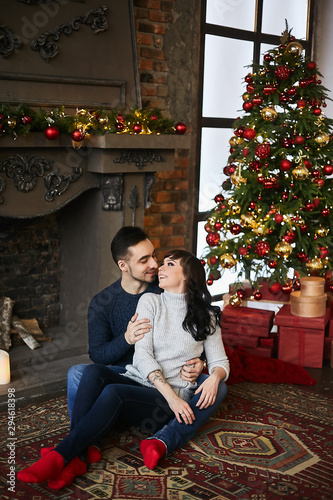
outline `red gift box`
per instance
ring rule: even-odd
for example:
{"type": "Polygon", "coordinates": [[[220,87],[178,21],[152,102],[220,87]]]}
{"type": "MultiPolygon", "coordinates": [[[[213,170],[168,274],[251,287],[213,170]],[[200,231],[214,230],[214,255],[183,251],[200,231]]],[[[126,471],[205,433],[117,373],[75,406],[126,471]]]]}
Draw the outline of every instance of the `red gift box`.
{"type": "Polygon", "coordinates": [[[261,337],[268,337],[270,333],[270,328],[267,326],[262,327],[251,324],[244,324],[238,323],[226,322],[222,320],[221,325],[222,323],[222,328],[225,333],[231,333],[239,335],[261,337]]]}
{"type": "Polygon", "coordinates": [[[259,337],[239,335],[238,333],[234,332],[227,331],[227,333],[223,328],[222,330],[222,335],[223,341],[226,345],[233,346],[237,346],[239,345],[245,347],[257,347],[259,342],[259,337]]]}
{"type": "Polygon", "coordinates": [[[222,327],[225,323],[233,323],[249,325],[257,327],[266,327],[270,331],[273,325],[274,311],[265,310],[253,308],[245,307],[238,307],[236,308],[230,305],[226,305],[223,309],[221,316],[221,323],[222,327]]]}
{"type": "Polygon", "coordinates": [[[329,323],[329,327],[328,329],[327,336],[333,339],[333,320],[331,319],[329,323]]]}
{"type": "Polygon", "coordinates": [[[275,325],[284,326],[309,329],[314,330],[324,330],[330,318],[331,313],[329,308],[326,309],[326,313],[324,316],[316,317],[304,317],[292,315],[290,311],[290,305],[284,305],[276,315],[274,321],[275,325]]]}
{"type": "Polygon", "coordinates": [[[259,346],[255,348],[246,348],[246,350],[249,354],[257,356],[261,356],[271,358],[272,356],[273,351],[273,347],[259,346]]]}
{"type": "Polygon", "coordinates": [[[278,347],[278,359],[287,362],[305,367],[321,368],[323,363],[324,337],[324,329],[311,329],[302,327],[284,326],[279,326],[278,347]]]}

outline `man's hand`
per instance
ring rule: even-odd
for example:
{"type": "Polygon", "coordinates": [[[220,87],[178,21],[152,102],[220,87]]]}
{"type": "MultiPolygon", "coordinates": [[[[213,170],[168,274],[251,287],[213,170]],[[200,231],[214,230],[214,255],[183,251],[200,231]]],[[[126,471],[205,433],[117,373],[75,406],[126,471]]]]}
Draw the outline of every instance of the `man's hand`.
{"type": "Polygon", "coordinates": [[[204,365],[202,360],[199,359],[201,358],[195,358],[188,360],[185,365],[184,364],[180,373],[182,379],[186,381],[190,382],[194,384],[201,373],[204,365]]]}
{"type": "Polygon", "coordinates": [[[138,313],[135,314],[131,319],[128,324],[127,330],[124,335],[127,343],[133,346],[138,340],[142,339],[144,335],[150,331],[151,327],[150,321],[147,318],[138,320],[137,321],[138,313]]]}

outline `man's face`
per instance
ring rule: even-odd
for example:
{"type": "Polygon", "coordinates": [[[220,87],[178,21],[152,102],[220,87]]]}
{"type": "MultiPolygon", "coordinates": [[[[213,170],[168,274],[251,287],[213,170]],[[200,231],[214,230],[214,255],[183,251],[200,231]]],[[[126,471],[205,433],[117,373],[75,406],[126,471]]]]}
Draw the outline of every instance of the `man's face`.
{"type": "Polygon", "coordinates": [[[158,266],[156,260],[154,247],[150,241],[147,239],[140,242],[136,245],[129,248],[129,252],[126,261],[125,259],[127,271],[132,278],[137,281],[151,283],[155,280],[156,275],[158,266]]]}

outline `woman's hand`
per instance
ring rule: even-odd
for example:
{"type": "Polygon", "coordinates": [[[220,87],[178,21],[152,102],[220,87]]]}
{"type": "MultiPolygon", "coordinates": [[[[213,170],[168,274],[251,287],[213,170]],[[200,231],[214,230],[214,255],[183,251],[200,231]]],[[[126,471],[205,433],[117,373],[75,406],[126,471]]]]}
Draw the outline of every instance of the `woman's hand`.
{"type": "Polygon", "coordinates": [[[194,384],[201,373],[204,365],[202,360],[199,358],[195,358],[188,360],[185,365],[183,365],[180,375],[182,379],[193,384],[194,384]]]}
{"type": "Polygon", "coordinates": [[[170,398],[168,398],[168,403],[171,409],[174,413],[179,423],[183,422],[187,425],[192,424],[195,419],[194,414],[190,405],[175,394],[170,398]]]}
{"type": "Polygon", "coordinates": [[[196,405],[198,408],[202,409],[206,408],[212,405],[215,401],[218,389],[219,383],[226,375],[225,370],[220,367],[216,367],[208,378],[205,379],[203,383],[199,386],[195,392],[195,394],[201,393],[200,397],[196,405]]]}
{"type": "Polygon", "coordinates": [[[131,319],[128,324],[127,329],[124,335],[125,339],[128,344],[133,345],[138,341],[142,339],[145,334],[149,332],[151,328],[151,325],[148,318],[137,320],[138,314],[139,313],[135,313],[135,315],[131,319]]]}

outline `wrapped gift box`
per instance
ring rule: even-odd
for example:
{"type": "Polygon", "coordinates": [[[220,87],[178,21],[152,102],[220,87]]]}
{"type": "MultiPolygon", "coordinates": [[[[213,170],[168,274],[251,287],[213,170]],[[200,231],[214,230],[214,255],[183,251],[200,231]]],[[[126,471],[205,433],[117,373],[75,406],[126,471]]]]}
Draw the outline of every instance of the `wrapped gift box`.
{"type": "Polygon", "coordinates": [[[222,328],[222,335],[223,341],[226,345],[233,346],[235,347],[239,345],[245,347],[257,347],[259,343],[259,338],[254,336],[246,335],[239,335],[238,333],[226,331],[222,328]]]}
{"type": "Polygon", "coordinates": [[[222,320],[221,324],[222,328],[225,333],[230,333],[239,335],[259,337],[269,337],[270,329],[269,325],[261,327],[262,326],[258,326],[251,324],[246,324],[231,322],[226,322],[222,320]]]}
{"type": "Polygon", "coordinates": [[[324,338],[324,330],[312,330],[308,328],[280,326],[279,328],[278,349],[278,359],[304,367],[321,368],[323,364],[324,338]]]}
{"type": "Polygon", "coordinates": [[[273,325],[274,315],[274,311],[264,310],[254,308],[244,307],[238,307],[236,308],[230,305],[226,305],[223,309],[221,316],[221,323],[222,327],[225,323],[235,323],[239,324],[252,326],[257,327],[265,327],[270,331],[273,325]]]}
{"type": "Polygon", "coordinates": [[[324,316],[310,318],[308,317],[303,317],[292,315],[290,311],[290,305],[284,305],[276,315],[274,321],[275,325],[292,327],[307,328],[313,330],[324,330],[329,321],[331,312],[330,312],[329,308],[326,308],[326,312],[324,316]]]}
{"type": "Polygon", "coordinates": [[[246,350],[249,354],[257,356],[261,356],[271,358],[273,354],[273,347],[263,346],[259,346],[255,348],[246,348],[246,350]]]}

